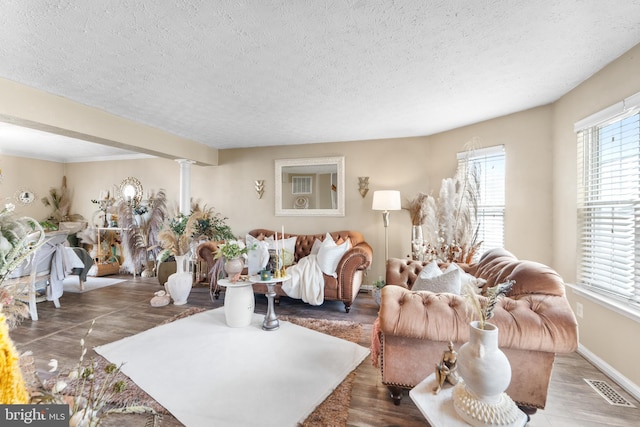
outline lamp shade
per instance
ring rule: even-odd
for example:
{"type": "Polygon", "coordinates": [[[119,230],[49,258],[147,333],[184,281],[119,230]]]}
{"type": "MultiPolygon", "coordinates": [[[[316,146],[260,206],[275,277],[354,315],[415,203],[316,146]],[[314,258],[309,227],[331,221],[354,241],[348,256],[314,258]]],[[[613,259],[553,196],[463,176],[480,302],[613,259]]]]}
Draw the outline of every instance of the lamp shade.
{"type": "Polygon", "coordinates": [[[399,191],[395,190],[383,190],[381,191],[375,191],[373,195],[372,210],[390,211],[391,210],[401,210],[401,196],[399,191]]]}

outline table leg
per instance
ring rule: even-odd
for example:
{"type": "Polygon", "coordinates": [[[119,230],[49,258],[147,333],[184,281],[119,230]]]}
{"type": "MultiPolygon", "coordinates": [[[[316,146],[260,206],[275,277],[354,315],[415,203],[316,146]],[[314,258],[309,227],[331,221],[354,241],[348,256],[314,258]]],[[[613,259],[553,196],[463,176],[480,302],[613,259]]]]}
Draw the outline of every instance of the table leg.
{"type": "Polygon", "coordinates": [[[266,283],[267,290],[266,296],[268,300],[268,305],[267,312],[264,319],[262,329],[268,331],[277,330],[279,327],[279,321],[276,315],[274,308],[274,298],[276,295],[274,288],[276,283],[266,283]]]}

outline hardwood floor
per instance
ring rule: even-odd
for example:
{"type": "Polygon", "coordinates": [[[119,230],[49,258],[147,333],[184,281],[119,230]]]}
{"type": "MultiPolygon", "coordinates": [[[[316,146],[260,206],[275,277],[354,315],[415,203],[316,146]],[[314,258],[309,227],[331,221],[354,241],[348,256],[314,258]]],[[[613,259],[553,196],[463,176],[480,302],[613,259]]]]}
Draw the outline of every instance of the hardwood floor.
{"type": "MultiPolygon", "coordinates": [[[[46,371],[49,359],[57,358],[61,366],[72,366],[77,362],[80,350],[79,341],[85,334],[92,320],[96,319],[94,330],[87,340],[89,348],[108,343],[150,328],[190,307],[201,306],[214,308],[223,306],[223,298],[212,302],[207,288],[194,288],[186,306],[171,305],[159,308],[150,307],[149,301],[160,286],[155,278],[145,279],[122,276],[126,281],[119,284],[80,294],[66,292],[61,299],[61,308],[56,310],[51,302],[39,303],[38,308],[40,321],[26,320],[10,333],[19,351],[34,351],[37,370],[46,371]]],[[[640,404],[580,356],[572,354],[556,357],[546,409],[536,413],[528,425],[533,427],[596,426],[640,426],[640,404]],[[585,382],[584,378],[607,381],[616,391],[635,404],[636,408],[611,406],[585,382]]],[[[388,397],[387,388],[382,384],[379,371],[366,359],[358,368],[352,393],[348,426],[383,426],[422,427],[428,425],[405,391],[401,406],[395,406],[388,397]]],[[[280,315],[354,321],[363,324],[363,334],[360,344],[368,348],[371,341],[371,328],[377,313],[377,306],[370,295],[362,292],[356,299],[349,314],[345,313],[343,303],[328,302],[317,308],[296,300],[282,299],[275,311],[280,315]]],[[[266,297],[256,294],[256,313],[266,313],[266,297]]],[[[171,417],[164,417],[162,426],[177,426],[181,424],[171,417]]],[[[125,425],[144,425],[144,420],[129,418],[125,425]]],[[[106,424],[124,426],[121,419],[106,424]]]]}

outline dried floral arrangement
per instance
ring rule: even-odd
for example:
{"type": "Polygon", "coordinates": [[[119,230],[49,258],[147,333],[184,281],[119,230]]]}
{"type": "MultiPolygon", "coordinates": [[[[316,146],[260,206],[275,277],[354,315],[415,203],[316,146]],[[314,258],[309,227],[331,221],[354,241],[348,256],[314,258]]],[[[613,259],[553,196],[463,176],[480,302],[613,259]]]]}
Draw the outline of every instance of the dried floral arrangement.
{"type": "Polygon", "coordinates": [[[123,243],[127,248],[134,271],[141,271],[144,267],[146,272],[152,271],[148,264],[150,260],[155,260],[161,248],[158,238],[159,233],[163,226],[167,212],[167,200],[165,191],[161,189],[155,194],[151,194],[148,201],[143,204],[128,204],[123,199],[119,201],[116,208],[120,227],[124,229],[123,238],[123,243]]]}
{"type": "Polygon", "coordinates": [[[426,249],[426,260],[430,261],[434,259],[443,262],[455,262],[470,263],[481,243],[477,241],[477,231],[478,223],[477,219],[479,195],[479,171],[476,167],[458,169],[455,177],[443,179],[437,200],[429,195],[424,203],[425,207],[424,238],[426,249]]]}
{"type": "Polygon", "coordinates": [[[420,192],[414,198],[410,200],[406,208],[409,212],[412,225],[416,226],[420,226],[424,224],[427,218],[427,213],[429,209],[429,206],[433,201],[433,198],[426,193],[420,192]],[[429,202],[430,199],[432,202],[429,202]]]}
{"type": "Polygon", "coordinates": [[[107,364],[101,369],[105,372],[98,371],[98,365],[94,358],[84,359],[87,353],[86,340],[93,330],[95,320],[93,320],[89,328],[80,342],[80,355],[76,366],[68,371],[58,371],[58,360],[52,359],[49,363],[49,373],[57,375],[52,379],[41,381],[38,387],[31,392],[31,404],[68,404],[70,409],[69,425],[73,427],[87,426],[92,427],[98,426],[108,414],[117,413],[147,413],[153,416],[151,425],[159,425],[161,415],[151,408],[145,406],[135,405],[118,406],[113,404],[113,397],[126,389],[125,377],[121,373],[121,367],[111,363],[107,364]]]}
{"type": "Polygon", "coordinates": [[[72,200],[72,193],[67,186],[66,176],[63,176],[61,187],[59,189],[55,188],[50,188],[49,192],[49,196],[41,198],[41,202],[47,207],[50,207],[52,212],[48,220],[49,221],[55,224],[67,221],[81,221],[85,218],[78,214],[71,214],[72,200]]]}
{"type": "Polygon", "coordinates": [[[179,212],[165,222],[165,227],[159,232],[158,237],[160,244],[165,250],[165,255],[169,255],[178,256],[187,254],[190,250],[190,246],[192,242],[203,239],[216,241],[233,239],[235,238],[230,228],[226,223],[227,218],[205,205],[200,207],[199,203],[192,203],[190,215],[186,215],[179,212]]]}
{"type": "Polygon", "coordinates": [[[487,288],[484,297],[486,298],[481,298],[481,295],[477,293],[477,289],[470,281],[465,284],[462,292],[465,298],[470,303],[466,306],[474,311],[472,318],[478,319],[480,329],[485,329],[485,324],[494,316],[494,312],[498,299],[510,291],[515,283],[515,280],[507,280],[504,282],[491,287],[487,288]]]}

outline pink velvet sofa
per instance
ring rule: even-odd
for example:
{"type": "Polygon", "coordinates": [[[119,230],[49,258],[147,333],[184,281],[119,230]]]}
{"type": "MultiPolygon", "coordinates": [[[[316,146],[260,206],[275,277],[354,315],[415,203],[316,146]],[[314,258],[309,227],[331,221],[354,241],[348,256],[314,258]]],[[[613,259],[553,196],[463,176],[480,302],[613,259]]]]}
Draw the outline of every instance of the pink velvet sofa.
{"type": "MultiPolygon", "coordinates": [[[[504,249],[495,249],[485,253],[476,264],[459,264],[467,273],[487,281],[483,289],[510,279],[515,280],[515,285],[505,297],[500,299],[491,322],[499,328],[499,345],[510,361],[513,376],[506,393],[529,414],[545,407],[549,382],[556,353],[570,353],[577,349],[578,341],[578,328],[576,319],[566,298],[563,280],[557,273],[547,266],[535,262],[520,260],[504,249]]],[[[467,311],[465,298],[457,294],[410,290],[427,263],[401,259],[389,259],[386,268],[386,285],[382,290],[381,305],[372,340],[374,364],[380,363],[383,384],[388,386],[395,404],[400,404],[403,389],[412,388],[433,372],[449,342],[453,341],[456,349],[468,340],[470,316],[467,311]]]]}
{"type": "MultiPolygon", "coordinates": [[[[351,242],[351,249],[346,252],[339,262],[336,271],[336,277],[324,274],[324,300],[343,301],[347,314],[350,310],[351,306],[357,295],[363,282],[365,271],[369,268],[372,258],[372,249],[360,232],[349,230],[330,233],[335,242],[342,242],[348,238],[351,242]]],[[[285,233],[284,238],[297,237],[296,241],[294,257],[295,262],[311,253],[312,246],[316,240],[324,240],[325,234],[303,235],[285,233]]],[[[199,257],[206,261],[210,282],[215,282],[216,278],[214,256],[217,249],[218,242],[206,242],[199,245],[197,252],[199,257]]],[[[274,236],[275,231],[264,229],[254,229],[247,233],[259,240],[274,236]]],[[[263,284],[253,284],[254,292],[263,294],[267,293],[267,287],[263,284]]],[[[278,283],[275,287],[277,297],[287,296],[278,283]]],[[[282,240],[282,235],[278,232],[278,238],[282,240]]]]}

